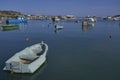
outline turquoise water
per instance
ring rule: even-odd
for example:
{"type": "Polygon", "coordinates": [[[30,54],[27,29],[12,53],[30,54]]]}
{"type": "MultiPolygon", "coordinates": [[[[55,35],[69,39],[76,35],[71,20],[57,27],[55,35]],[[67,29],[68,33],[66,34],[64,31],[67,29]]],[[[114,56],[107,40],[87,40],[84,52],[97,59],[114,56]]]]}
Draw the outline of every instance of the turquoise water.
{"type": "Polygon", "coordinates": [[[70,22],[64,22],[64,21],[60,23],[64,28],[60,30],[56,31],[55,30],[53,24],[48,24],[52,22],[48,21],[29,21],[29,23],[27,24],[19,24],[19,29],[17,30],[3,31],[0,30],[0,65],[1,63],[0,70],[0,80],[120,80],[120,22],[118,21],[99,21],[94,24],[94,26],[82,27],[81,25],[81,21],[80,23],[70,22]],[[17,52],[21,50],[30,45],[41,42],[42,41],[43,41],[47,43],[49,47],[49,50],[47,56],[47,60],[45,64],[41,67],[33,74],[13,74],[6,72],[5,72],[1,69],[3,69],[5,65],[5,61],[15,54],[17,52]],[[26,38],[29,38],[29,41],[26,41],[26,38]]]}

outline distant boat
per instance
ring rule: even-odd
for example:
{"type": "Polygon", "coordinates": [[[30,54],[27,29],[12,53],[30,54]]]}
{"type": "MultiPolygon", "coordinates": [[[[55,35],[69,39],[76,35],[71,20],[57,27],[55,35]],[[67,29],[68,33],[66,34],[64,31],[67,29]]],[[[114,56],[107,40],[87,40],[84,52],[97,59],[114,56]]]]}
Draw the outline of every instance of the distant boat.
{"type": "Polygon", "coordinates": [[[34,73],[46,60],[46,56],[48,49],[48,45],[46,43],[42,42],[41,43],[35,44],[29,47],[28,47],[21,51],[17,53],[12,57],[5,62],[6,64],[3,70],[8,71],[10,71],[16,73],[34,73]]]}
{"type": "Polygon", "coordinates": [[[27,23],[28,21],[28,20],[20,16],[16,19],[10,19],[6,20],[6,24],[14,24],[23,23],[27,23]]]}
{"type": "Polygon", "coordinates": [[[27,20],[22,20],[12,19],[8,19],[10,20],[6,20],[6,24],[12,24],[23,23],[27,23],[27,20]]]}
{"type": "Polygon", "coordinates": [[[0,28],[2,31],[13,30],[19,29],[18,25],[4,25],[0,27],[0,28]]]}
{"type": "Polygon", "coordinates": [[[59,22],[60,20],[61,19],[57,17],[53,17],[52,20],[54,22],[59,22]]]}
{"type": "Polygon", "coordinates": [[[63,29],[63,26],[59,25],[55,25],[55,29],[63,29]]]}
{"type": "Polygon", "coordinates": [[[82,22],[82,26],[93,26],[96,21],[96,18],[94,17],[89,17],[85,18],[86,19],[82,22]]]}
{"type": "Polygon", "coordinates": [[[59,25],[55,25],[55,29],[54,32],[57,33],[58,31],[63,29],[63,26],[59,25]]]}
{"type": "Polygon", "coordinates": [[[96,18],[93,18],[91,17],[87,19],[89,20],[87,21],[92,22],[96,22],[96,18]]]}

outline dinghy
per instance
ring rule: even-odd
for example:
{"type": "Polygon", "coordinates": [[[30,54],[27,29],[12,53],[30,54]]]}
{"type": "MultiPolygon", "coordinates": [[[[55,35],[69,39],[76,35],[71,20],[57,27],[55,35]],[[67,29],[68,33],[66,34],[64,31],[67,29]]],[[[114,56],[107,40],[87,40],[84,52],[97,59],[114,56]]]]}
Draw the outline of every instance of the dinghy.
{"type": "Polygon", "coordinates": [[[5,62],[6,65],[5,66],[3,70],[8,71],[10,71],[16,73],[34,73],[46,60],[46,56],[48,49],[48,45],[42,41],[41,43],[35,44],[29,47],[28,47],[17,53],[12,57],[5,62]]]}

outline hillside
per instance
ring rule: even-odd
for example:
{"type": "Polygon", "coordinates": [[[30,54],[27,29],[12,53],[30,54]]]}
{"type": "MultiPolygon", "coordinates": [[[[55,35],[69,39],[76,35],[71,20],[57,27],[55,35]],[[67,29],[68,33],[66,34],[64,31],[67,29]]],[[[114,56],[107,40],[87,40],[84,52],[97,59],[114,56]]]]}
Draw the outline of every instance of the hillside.
{"type": "Polygon", "coordinates": [[[22,13],[21,12],[13,11],[7,11],[3,10],[5,11],[0,11],[0,17],[9,18],[15,18],[20,15],[22,15],[22,13]]]}

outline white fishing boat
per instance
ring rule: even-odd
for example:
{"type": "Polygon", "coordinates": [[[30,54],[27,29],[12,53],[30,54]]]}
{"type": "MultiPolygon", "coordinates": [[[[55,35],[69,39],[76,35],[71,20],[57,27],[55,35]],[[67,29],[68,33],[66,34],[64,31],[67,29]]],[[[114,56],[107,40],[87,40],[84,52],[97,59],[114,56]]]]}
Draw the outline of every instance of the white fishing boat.
{"type": "Polygon", "coordinates": [[[16,73],[34,73],[46,60],[46,56],[48,49],[48,45],[42,41],[41,43],[35,44],[29,47],[28,47],[17,53],[12,57],[5,62],[6,65],[5,66],[3,70],[10,71],[16,73]]]}
{"type": "Polygon", "coordinates": [[[63,29],[63,26],[59,25],[55,25],[55,29],[63,29]]]}

